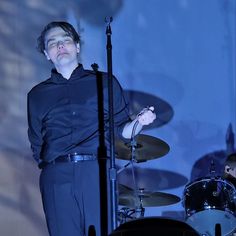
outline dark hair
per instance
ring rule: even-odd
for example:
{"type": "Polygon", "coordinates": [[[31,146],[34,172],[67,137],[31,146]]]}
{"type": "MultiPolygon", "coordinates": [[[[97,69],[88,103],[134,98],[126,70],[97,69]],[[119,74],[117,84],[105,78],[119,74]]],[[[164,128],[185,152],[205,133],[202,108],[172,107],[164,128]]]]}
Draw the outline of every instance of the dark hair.
{"type": "Polygon", "coordinates": [[[53,21],[55,22],[51,22],[45,26],[43,30],[37,40],[37,48],[39,52],[44,53],[45,47],[45,37],[47,33],[50,29],[58,27],[62,28],[65,32],[67,32],[76,43],[79,43],[80,41],[80,37],[78,33],[76,31],[72,25],[67,22],[59,21],[53,21]]]}
{"type": "MultiPolygon", "coordinates": [[[[225,166],[224,164],[225,167],[228,166],[231,168],[235,168],[236,166],[236,153],[234,152],[232,153],[231,154],[227,156],[227,158],[225,162],[225,166]]],[[[231,178],[231,175],[225,171],[224,170],[223,177],[224,178],[226,179],[231,178]]]]}
{"type": "Polygon", "coordinates": [[[232,153],[229,155],[228,156],[225,162],[225,165],[230,165],[228,166],[236,165],[236,153],[234,153],[236,152],[232,153]]]}

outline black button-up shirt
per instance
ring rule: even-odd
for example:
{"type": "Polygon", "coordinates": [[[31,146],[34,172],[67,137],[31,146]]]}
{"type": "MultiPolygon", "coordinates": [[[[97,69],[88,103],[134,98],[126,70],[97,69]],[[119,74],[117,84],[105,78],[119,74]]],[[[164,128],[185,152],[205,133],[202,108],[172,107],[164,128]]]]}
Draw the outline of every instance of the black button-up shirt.
{"type": "MultiPolygon", "coordinates": [[[[62,155],[76,152],[82,154],[97,154],[97,149],[99,144],[98,107],[98,95],[96,74],[92,71],[84,70],[82,65],[79,65],[73,72],[69,80],[63,78],[61,74],[57,73],[55,69],[52,70],[50,78],[35,86],[28,94],[28,135],[35,160],[39,163],[43,161],[49,162],[62,155]]],[[[113,103],[115,135],[120,137],[125,124],[129,121],[127,105],[123,96],[122,88],[114,76],[113,81],[113,103]]],[[[104,103],[103,101],[104,111],[104,117],[106,144],[108,144],[108,124],[109,120],[108,105],[108,92],[107,85],[108,79],[106,73],[102,73],[103,89],[104,103]]]]}

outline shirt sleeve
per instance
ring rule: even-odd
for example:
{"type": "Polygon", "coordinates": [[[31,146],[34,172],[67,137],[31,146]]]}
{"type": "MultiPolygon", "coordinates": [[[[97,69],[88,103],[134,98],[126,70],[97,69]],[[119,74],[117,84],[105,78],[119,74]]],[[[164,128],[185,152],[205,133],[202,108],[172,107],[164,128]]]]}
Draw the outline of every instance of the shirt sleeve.
{"type": "Polygon", "coordinates": [[[120,139],[127,140],[122,135],[123,130],[125,125],[129,122],[131,122],[131,120],[129,114],[128,104],[124,96],[123,90],[120,84],[116,78],[114,77],[113,83],[113,87],[114,101],[113,100],[114,108],[114,124],[116,131],[115,129],[116,136],[117,134],[120,139]]]}
{"type": "Polygon", "coordinates": [[[43,141],[41,131],[42,127],[42,123],[37,113],[37,107],[34,101],[33,97],[31,93],[28,93],[27,100],[27,107],[28,127],[28,136],[31,146],[32,151],[33,153],[33,157],[37,162],[39,165],[42,160],[40,159],[40,155],[43,141]]]}

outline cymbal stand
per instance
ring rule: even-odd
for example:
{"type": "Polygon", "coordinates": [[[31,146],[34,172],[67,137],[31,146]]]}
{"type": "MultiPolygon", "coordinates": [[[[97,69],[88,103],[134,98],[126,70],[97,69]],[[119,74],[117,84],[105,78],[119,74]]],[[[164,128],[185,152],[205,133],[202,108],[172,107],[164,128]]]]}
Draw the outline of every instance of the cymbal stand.
{"type": "Polygon", "coordinates": [[[145,210],[146,209],[141,206],[137,208],[135,208],[136,217],[134,218],[143,218],[144,216],[145,210]]]}
{"type": "Polygon", "coordinates": [[[144,188],[140,188],[139,190],[139,194],[137,194],[139,199],[139,205],[136,209],[136,218],[139,218],[144,217],[145,209],[143,206],[143,196],[144,188]]]}
{"type": "MultiPolygon", "coordinates": [[[[122,168],[118,171],[117,170],[117,174],[118,174],[131,164],[132,164],[132,172],[134,168],[133,165],[133,163],[136,162],[136,163],[138,162],[135,157],[135,148],[137,147],[137,143],[135,139],[135,131],[139,123],[139,122],[137,119],[133,127],[131,137],[131,143],[130,141],[131,147],[130,145],[131,151],[131,159],[129,163],[128,163],[122,168]]],[[[137,117],[143,114],[145,111],[150,110],[149,107],[147,107],[143,109],[137,116],[137,117]]],[[[137,187],[135,183],[134,173],[133,175],[134,182],[135,188],[136,190],[137,188],[135,187],[137,187]]]]}
{"type": "Polygon", "coordinates": [[[131,163],[131,161],[130,161],[125,165],[123,165],[125,166],[121,168],[117,171],[117,175],[118,174],[128,167],[131,163]]]}
{"type": "Polygon", "coordinates": [[[142,189],[138,190],[137,184],[135,179],[134,166],[134,162],[137,162],[135,154],[135,150],[137,146],[137,143],[135,139],[135,131],[139,122],[138,120],[137,120],[134,125],[131,136],[131,167],[133,180],[134,186],[135,202],[135,206],[136,218],[137,218],[144,217],[145,208],[143,208],[142,201],[142,196],[138,194],[138,191],[142,191],[142,189]],[[137,217],[137,213],[138,213],[138,217],[137,217]]]}

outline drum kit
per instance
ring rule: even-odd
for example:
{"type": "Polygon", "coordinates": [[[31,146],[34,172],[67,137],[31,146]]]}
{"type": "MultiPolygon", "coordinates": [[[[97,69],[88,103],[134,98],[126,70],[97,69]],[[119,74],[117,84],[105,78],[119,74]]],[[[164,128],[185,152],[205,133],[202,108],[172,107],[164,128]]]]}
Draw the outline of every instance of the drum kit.
{"type": "MultiPolygon", "coordinates": [[[[210,173],[208,177],[202,178],[189,183],[185,186],[182,198],[169,193],[155,191],[151,191],[143,186],[141,188],[137,186],[134,173],[132,171],[133,175],[134,188],[130,188],[130,187],[120,183],[118,185],[118,204],[122,207],[118,212],[119,228],[122,228],[138,220],[140,226],[140,221],[153,222],[153,220],[148,220],[149,217],[144,217],[145,207],[153,207],[166,206],[177,203],[181,201],[185,214],[185,219],[181,220],[181,224],[184,223],[193,229],[192,234],[177,234],[180,235],[200,235],[204,236],[229,235],[236,235],[233,233],[236,227],[236,191],[234,185],[228,181],[210,173]]],[[[119,175],[130,163],[132,167],[131,170],[134,171],[133,163],[145,162],[151,160],[162,157],[168,153],[170,149],[168,144],[163,141],[163,140],[142,134],[136,135],[135,152],[135,159],[132,155],[130,143],[126,143],[120,140],[116,140],[115,145],[117,158],[123,160],[130,162],[118,171],[119,175]]],[[[164,219],[156,218],[158,222],[164,219]]]]}

